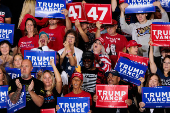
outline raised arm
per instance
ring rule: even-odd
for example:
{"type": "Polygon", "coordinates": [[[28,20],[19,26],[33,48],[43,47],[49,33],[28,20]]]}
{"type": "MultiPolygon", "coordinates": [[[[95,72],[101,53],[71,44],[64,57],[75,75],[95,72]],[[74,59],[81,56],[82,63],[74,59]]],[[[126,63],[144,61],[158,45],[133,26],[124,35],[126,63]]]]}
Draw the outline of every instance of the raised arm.
{"type": "Polygon", "coordinates": [[[59,94],[61,93],[62,87],[62,81],[61,76],[59,72],[54,63],[54,59],[50,59],[50,64],[53,68],[56,82],[56,89],[59,94]]]}
{"type": "Polygon", "coordinates": [[[63,12],[61,13],[65,15],[66,27],[65,32],[67,32],[67,30],[71,29],[72,25],[71,27],[71,22],[68,16],[68,10],[66,9],[62,9],[64,10],[60,10],[63,12]]]}
{"type": "Polygon", "coordinates": [[[151,73],[156,73],[157,71],[157,67],[154,61],[153,50],[153,46],[150,45],[153,43],[151,40],[149,41],[150,49],[149,55],[150,67],[151,73]]]}
{"type": "Polygon", "coordinates": [[[117,6],[117,0],[111,0],[111,2],[112,12],[114,12],[117,6]]]}
{"type": "Polygon", "coordinates": [[[125,8],[129,6],[128,5],[127,3],[121,3],[119,7],[121,12],[120,15],[120,22],[121,30],[126,33],[128,34],[132,34],[132,31],[133,29],[132,30],[133,24],[128,25],[125,20],[125,14],[124,16],[125,10],[125,8]]]}
{"type": "Polygon", "coordinates": [[[81,36],[84,41],[85,42],[89,42],[89,39],[85,32],[83,30],[80,24],[79,20],[76,20],[75,22],[75,26],[76,26],[81,36]]]}
{"type": "Polygon", "coordinates": [[[97,21],[96,24],[97,30],[95,36],[95,38],[97,38],[101,37],[100,31],[102,23],[101,25],[99,21],[97,21]]]}
{"type": "Polygon", "coordinates": [[[158,7],[159,8],[162,15],[162,18],[160,19],[156,19],[156,21],[158,21],[163,22],[161,21],[165,22],[169,22],[169,18],[167,13],[166,12],[162,7],[160,2],[159,1],[155,1],[153,4],[153,5],[158,7]]]}

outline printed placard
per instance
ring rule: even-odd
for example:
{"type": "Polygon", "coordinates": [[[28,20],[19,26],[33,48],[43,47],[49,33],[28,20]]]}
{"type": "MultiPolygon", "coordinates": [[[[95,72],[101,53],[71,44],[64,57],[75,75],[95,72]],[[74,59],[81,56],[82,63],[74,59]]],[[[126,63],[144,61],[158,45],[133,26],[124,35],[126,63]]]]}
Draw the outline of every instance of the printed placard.
{"type": "Polygon", "coordinates": [[[161,5],[166,12],[170,12],[170,1],[168,0],[157,0],[160,1],[161,5]]]}
{"type": "Polygon", "coordinates": [[[115,67],[115,71],[116,70],[119,72],[120,76],[121,79],[125,81],[127,81],[139,86],[141,82],[139,81],[141,80],[137,80],[141,77],[144,77],[145,73],[147,69],[147,66],[143,65],[140,64],[140,63],[132,61],[124,57],[120,57],[115,67]]]}
{"type": "Polygon", "coordinates": [[[16,104],[13,104],[10,100],[8,95],[7,97],[7,113],[13,113],[25,107],[26,105],[26,96],[25,87],[24,85],[21,91],[21,95],[20,98],[16,104]]]}
{"type": "Polygon", "coordinates": [[[86,16],[84,12],[85,12],[83,7],[82,2],[75,2],[67,4],[68,16],[73,24],[75,21],[76,20],[78,19],[80,22],[87,22],[86,16]]]}
{"type": "Polygon", "coordinates": [[[7,108],[7,98],[6,98],[8,94],[8,85],[2,85],[4,86],[0,86],[0,109],[5,108],[7,108]]]}
{"type": "Polygon", "coordinates": [[[155,2],[155,0],[125,0],[125,3],[128,3],[129,5],[126,9],[125,7],[125,11],[126,15],[128,13],[142,13],[155,12],[155,6],[153,6],[153,2],[155,2]]]}
{"type": "Polygon", "coordinates": [[[56,112],[59,113],[88,113],[90,109],[90,98],[88,97],[57,97],[57,105],[59,105],[60,109],[56,112]]]}
{"type": "Polygon", "coordinates": [[[128,98],[128,86],[126,85],[100,85],[96,84],[96,94],[98,97],[98,98],[96,102],[96,107],[109,108],[126,108],[128,107],[126,103],[125,104],[125,100],[129,99],[128,98]]]}
{"type": "Polygon", "coordinates": [[[159,22],[157,23],[155,22],[151,24],[151,34],[152,42],[153,42],[152,46],[170,46],[170,29],[169,31],[170,27],[170,22],[159,22]]]}
{"type": "Polygon", "coordinates": [[[41,69],[42,70],[48,70],[53,71],[53,69],[51,65],[50,64],[50,59],[54,59],[54,63],[56,64],[56,51],[24,51],[24,59],[28,59],[31,60],[33,67],[32,73],[33,72],[37,72],[41,69]]]}
{"type": "Polygon", "coordinates": [[[65,18],[65,17],[62,13],[61,15],[61,10],[64,9],[66,9],[66,0],[47,0],[49,1],[45,0],[36,0],[35,15],[35,17],[39,17],[54,18],[65,18]]]}
{"type": "Polygon", "coordinates": [[[4,40],[6,40],[10,42],[12,44],[13,44],[14,32],[14,27],[15,25],[14,24],[10,24],[0,23],[0,42],[4,40]]]}
{"type": "Polygon", "coordinates": [[[87,19],[89,23],[94,23],[98,21],[99,21],[103,24],[112,24],[112,15],[111,4],[91,4],[88,3],[84,4],[84,5],[87,19]]]}
{"type": "Polygon", "coordinates": [[[170,88],[169,86],[162,86],[158,87],[142,87],[142,102],[146,103],[145,104],[145,108],[169,108],[170,106],[170,92],[169,88],[170,88]]]}
{"type": "Polygon", "coordinates": [[[118,57],[118,61],[120,57],[125,57],[131,60],[139,63],[143,65],[148,66],[149,58],[145,57],[137,56],[139,55],[134,55],[126,53],[120,51],[118,57]]]}

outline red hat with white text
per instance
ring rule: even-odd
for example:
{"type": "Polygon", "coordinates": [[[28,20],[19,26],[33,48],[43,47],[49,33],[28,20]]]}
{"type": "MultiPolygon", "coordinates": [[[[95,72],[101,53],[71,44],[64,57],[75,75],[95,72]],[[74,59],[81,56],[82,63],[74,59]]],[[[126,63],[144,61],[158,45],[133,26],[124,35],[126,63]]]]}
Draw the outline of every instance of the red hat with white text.
{"type": "Polygon", "coordinates": [[[98,40],[102,43],[103,47],[105,43],[103,38],[101,37],[97,38],[96,37],[95,41],[98,40]]]}
{"type": "Polygon", "coordinates": [[[76,72],[72,74],[71,79],[71,80],[75,77],[77,77],[81,80],[83,81],[83,75],[81,73],[77,72],[76,72]]]}

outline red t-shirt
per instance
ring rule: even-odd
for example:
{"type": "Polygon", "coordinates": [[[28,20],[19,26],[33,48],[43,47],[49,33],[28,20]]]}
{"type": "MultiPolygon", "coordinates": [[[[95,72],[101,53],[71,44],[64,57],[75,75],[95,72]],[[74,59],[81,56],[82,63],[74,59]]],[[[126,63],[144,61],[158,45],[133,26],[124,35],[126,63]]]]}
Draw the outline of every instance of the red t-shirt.
{"type": "Polygon", "coordinates": [[[92,105],[92,99],[91,94],[82,90],[82,92],[78,94],[73,94],[75,93],[71,92],[65,95],[64,97],[90,97],[90,105],[92,105]]]}
{"type": "Polygon", "coordinates": [[[19,48],[20,46],[20,50],[23,56],[24,56],[24,50],[30,50],[34,48],[36,48],[40,45],[38,45],[39,36],[37,35],[36,35],[33,37],[27,38],[29,37],[25,36],[21,38],[20,39],[18,45],[19,48]]]}
{"type": "Polygon", "coordinates": [[[44,18],[40,20],[29,14],[26,14],[22,20],[22,21],[20,25],[20,29],[22,33],[23,34],[24,34],[25,24],[26,20],[29,18],[33,18],[36,22],[37,25],[41,26],[45,24],[48,20],[48,18],[44,18]]]}
{"type": "Polygon", "coordinates": [[[48,46],[51,50],[52,49],[56,51],[58,51],[63,48],[64,48],[63,43],[63,41],[65,33],[65,28],[67,27],[63,26],[58,26],[54,29],[49,29],[49,27],[43,28],[40,30],[40,32],[43,31],[49,34],[50,40],[49,44],[48,42],[48,46]]]}
{"type": "Polygon", "coordinates": [[[105,47],[104,45],[107,55],[108,53],[110,60],[111,58],[112,68],[114,69],[115,64],[116,64],[119,52],[120,51],[122,51],[124,47],[126,47],[127,42],[128,42],[125,36],[118,34],[114,36],[111,36],[107,33],[101,35],[105,42],[105,47]]]}

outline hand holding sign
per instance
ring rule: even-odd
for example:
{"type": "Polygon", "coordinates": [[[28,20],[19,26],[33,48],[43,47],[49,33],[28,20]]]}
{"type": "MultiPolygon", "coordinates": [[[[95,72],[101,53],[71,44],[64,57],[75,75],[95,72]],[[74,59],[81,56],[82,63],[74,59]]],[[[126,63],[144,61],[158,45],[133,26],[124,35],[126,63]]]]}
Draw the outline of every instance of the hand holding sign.
{"type": "Polygon", "coordinates": [[[28,91],[29,93],[33,90],[34,86],[34,81],[32,80],[30,85],[28,87],[28,91]]]}
{"type": "Polygon", "coordinates": [[[162,7],[160,1],[157,1],[153,2],[153,5],[159,7],[157,8],[161,8],[162,7]]]}
{"type": "Polygon", "coordinates": [[[93,97],[93,101],[96,102],[98,98],[99,97],[95,94],[93,97]]]}
{"type": "Polygon", "coordinates": [[[64,10],[60,10],[62,11],[61,14],[64,14],[66,18],[68,15],[68,10],[66,9],[62,9],[64,10]]]}
{"type": "Polygon", "coordinates": [[[81,26],[79,20],[77,20],[79,19],[75,20],[75,26],[78,28],[82,27],[81,26]]]}
{"type": "Polygon", "coordinates": [[[50,64],[53,68],[55,66],[54,59],[50,59],[50,64]]]}
{"type": "Polygon", "coordinates": [[[146,106],[145,105],[145,103],[144,102],[140,102],[139,105],[140,109],[138,109],[142,112],[146,109],[142,107],[146,106]]]}
{"type": "Polygon", "coordinates": [[[16,83],[18,90],[20,90],[21,92],[22,86],[22,85],[19,80],[20,79],[16,79],[15,83],[16,83]]]}
{"type": "Polygon", "coordinates": [[[129,106],[133,105],[132,104],[132,100],[131,99],[127,99],[126,101],[125,99],[125,103],[129,106]]]}
{"type": "Polygon", "coordinates": [[[100,29],[102,24],[98,21],[96,22],[96,26],[99,30],[100,29]]]}
{"type": "Polygon", "coordinates": [[[127,3],[123,3],[119,5],[120,10],[121,12],[125,12],[125,7],[126,9],[129,5],[127,3]]]}

